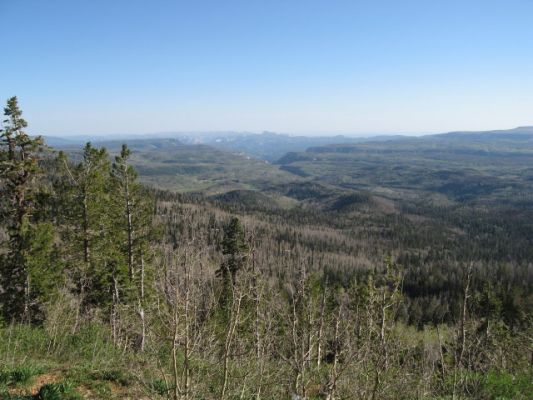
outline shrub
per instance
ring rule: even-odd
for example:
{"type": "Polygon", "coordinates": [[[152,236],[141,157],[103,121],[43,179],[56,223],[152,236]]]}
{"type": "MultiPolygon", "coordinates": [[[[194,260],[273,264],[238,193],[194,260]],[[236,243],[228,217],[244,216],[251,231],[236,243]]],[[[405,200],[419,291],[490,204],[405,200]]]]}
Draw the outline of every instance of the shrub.
{"type": "Polygon", "coordinates": [[[92,378],[96,379],[118,383],[124,386],[131,384],[131,378],[123,372],[119,370],[104,370],[104,371],[94,374],[92,378]]]}
{"type": "Polygon", "coordinates": [[[162,396],[167,394],[170,390],[171,389],[164,381],[160,379],[156,379],[149,384],[149,388],[155,393],[162,396]]]}
{"type": "Polygon", "coordinates": [[[533,392],[533,382],[530,376],[526,374],[514,375],[504,371],[490,371],[486,376],[483,389],[487,398],[500,400],[525,399],[533,392]]]}
{"type": "Polygon", "coordinates": [[[35,396],[35,400],[75,400],[82,399],[81,395],[77,393],[72,383],[67,381],[63,382],[53,383],[43,385],[40,389],[37,395],[35,396]]]}
{"type": "Polygon", "coordinates": [[[43,368],[38,366],[30,365],[21,366],[7,369],[0,370],[0,385],[10,386],[21,385],[27,384],[34,376],[39,374],[43,372],[43,368]]]}

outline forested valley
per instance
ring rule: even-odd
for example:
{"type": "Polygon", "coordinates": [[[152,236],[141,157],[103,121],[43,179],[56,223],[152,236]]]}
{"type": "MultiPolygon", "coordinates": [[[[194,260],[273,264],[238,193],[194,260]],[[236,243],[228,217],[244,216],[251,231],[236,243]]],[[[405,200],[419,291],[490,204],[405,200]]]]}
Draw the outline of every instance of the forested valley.
{"type": "MultiPolygon", "coordinates": [[[[292,169],[295,181],[262,183],[262,190],[230,190],[224,193],[196,190],[179,192],[139,177],[134,166],[135,152],[124,143],[111,154],[106,148],[88,143],[76,152],[53,150],[39,137],[29,136],[16,98],[9,99],[4,110],[5,120],[0,135],[0,399],[168,399],[531,399],[533,391],[533,213],[525,186],[504,187],[517,193],[508,203],[498,200],[498,208],[490,208],[494,198],[448,207],[419,198],[394,202],[367,190],[351,191],[360,181],[348,181],[336,167],[324,173],[324,182],[304,180],[325,151],[315,148],[315,155],[290,154],[279,162],[278,180],[292,169]],[[306,207],[282,206],[291,199],[307,200],[306,207]],[[343,180],[343,188],[332,189],[333,180],[343,180]]],[[[470,185],[454,183],[444,188],[456,192],[470,185]]],[[[400,179],[391,167],[391,180],[400,179]]]]}

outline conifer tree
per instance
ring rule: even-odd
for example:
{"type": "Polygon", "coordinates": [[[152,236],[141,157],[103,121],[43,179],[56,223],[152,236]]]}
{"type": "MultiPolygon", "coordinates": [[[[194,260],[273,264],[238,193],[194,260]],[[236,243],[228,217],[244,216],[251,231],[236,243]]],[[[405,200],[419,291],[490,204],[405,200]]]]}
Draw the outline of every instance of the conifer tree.
{"type": "Polygon", "coordinates": [[[35,224],[32,218],[35,208],[35,196],[38,190],[37,179],[41,173],[39,162],[39,153],[43,144],[42,137],[32,138],[22,130],[27,127],[27,123],[22,117],[17,98],[11,97],[3,111],[6,118],[3,122],[3,128],[0,132],[0,187],[4,204],[2,217],[6,222],[9,237],[8,252],[2,256],[0,260],[3,314],[5,318],[11,319],[15,318],[30,322],[36,318],[35,312],[38,311],[41,296],[46,292],[57,264],[51,261],[53,249],[53,230],[51,224],[35,224]]]}
{"type": "Polygon", "coordinates": [[[137,174],[134,168],[129,163],[131,152],[127,145],[123,143],[120,155],[116,156],[112,168],[113,186],[115,203],[119,212],[117,217],[119,221],[118,225],[123,233],[124,239],[124,243],[122,249],[127,261],[129,278],[132,282],[139,272],[140,264],[140,259],[145,252],[151,231],[150,223],[152,210],[150,197],[143,189],[137,180],[137,174]]]}
{"type": "Polygon", "coordinates": [[[131,152],[125,143],[123,144],[120,155],[116,156],[112,168],[113,194],[115,209],[117,213],[115,217],[117,222],[115,227],[118,232],[114,236],[120,243],[120,250],[127,264],[128,276],[126,280],[128,285],[123,290],[127,296],[137,301],[136,307],[141,323],[141,339],[140,348],[144,350],[145,342],[145,305],[148,283],[151,276],[146,270],[147,262],[150,258],[149,249],[149,242],[153,233],[151,221],[152,215],[152,203],[151,198],[137,181],[137,173],[129,162],[131,152]]]}
{"type": "Polygon", "coordinates": [[[231,293],[236,282],[238,272],[244,267],[247,258],[248,248],[245,238],[244,228],[238,218],[233,217],[224,229],[224,237],[222,241],[222,252],[225,257],[220,267],[217,271],[217,275],[222,278],[223,289],[221,301],[224,306],[231,297],[231,293]]]}
{"type": "Polygon", "coordinates": [[[119,269],[123,267],[121,263],[117,262],[118,252],[114,245],[111,228],[115,223],[112,219],[113,213],[109,195],[110,185],[110,162],[105,148],[98,149],[87,143],[84,148],[82,160],[72,168],[65,158],[64,166],[71,181],[71,186],[67,187],[65,211],[68,215],[68,228],[64,231],[65,240],[69,245],[68,253],[72,276],[83,303],[87,305],[97,305],[110,304],[113,293],[112,287],[113,283],[112,275],[119,269]]]}
{"type": "Polygon", "coordinates": [[[239,219],[234,216],[224,230],[224,238],[222,242],[222,252],[227,257],[223,270],[227,271],[231,277],[231,281],[234,285],[237,273],[243,268],[247,257],[248,246],[245,240],[244,228],[239,219]]]}

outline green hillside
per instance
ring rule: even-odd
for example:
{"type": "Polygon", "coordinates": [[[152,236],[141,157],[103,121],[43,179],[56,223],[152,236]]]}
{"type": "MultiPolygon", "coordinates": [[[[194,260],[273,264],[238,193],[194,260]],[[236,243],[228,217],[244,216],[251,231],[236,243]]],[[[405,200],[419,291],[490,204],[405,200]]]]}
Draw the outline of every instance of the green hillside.
{"type": "MultiPolygon", "coordinates": [[[[246,189],[251,190],[259,189],[273,182],[287,183],[297,181],[298,178],[265,161],[256,159],[246,155],[217,149],[207,145],[187,145],[175,139],[139,139],[125,141],[133,152],[131,161],[139,173],[142,182],[154,187],[180,192],[201,191],[214,194],[234,190],[246,189]]],[[[106,147],[112,156],[120,151],[121,141],[96,142],[100,146],[106,147]]],[[[70,147],[63,148],[76,159],[80,154],[78,149],[70,147]]]]}

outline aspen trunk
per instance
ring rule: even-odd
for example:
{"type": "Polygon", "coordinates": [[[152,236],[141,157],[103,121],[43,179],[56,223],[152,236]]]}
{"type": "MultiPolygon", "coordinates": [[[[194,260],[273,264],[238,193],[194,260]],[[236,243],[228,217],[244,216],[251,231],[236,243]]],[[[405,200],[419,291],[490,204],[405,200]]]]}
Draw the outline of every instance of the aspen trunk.
{"type": "Polygon", "coordinates": [[[26,277],[24,285],[24,301],[23,320],[27,322],[28,324],[31,323],[30,307],[31,295],[31,286],[29,273],[25,268],[25,273],[26,277]]]}
{"type": "Polygon", "coordinates": [[[322,340],[324,324],[324,317],[326,298],[327,286],[327,282],[326,282],[323,293],[321,304],[319,325],[317,341],[317,367],[320,368],[322,356],[322,340]]]}
{"type": "Polygon", "coordinates": [[[133,233],[132,212],[132,207],[129,189],[129,181],[127,171],[125,171],[125,199],[126,209],[127,231],[127,238],[128,244],[127,248],[128,258],[128,266],[130,279],[133,280],[135,275],[134,267],[133,246],[133,233]]]}
{"type": "Polygon", "coordinates": [[[342,314],[342,303],[339,307],[339,311],[336,318],[334,334],[334,358],[330,373],[330,379],[327,387],[328,391],[326,398],[326,400],[334,400],[335,396],[336,389],[338,376],[337,367],[338,369],[339,351],[340,353],[339,345],[339,330],[340,322],[342,314]]]}
{"type": "Polygon", "coordinates": [[[83,188],[83,201],[82,199],[83,206],[83,242],[84,262],[88,265],[90,257],[89,240],[89,222],[87,197],[86,188],[83,188]]]}
{"type": "Polygon", "coordinates": [[[144,351],[146,343],[146,324],[145,320],[144,301],[144,279],[145,271],[144,258],[145,257],[141,256],[141,268],[140,275],[141,273],[140,286],[139,312],[139,314],[141,325],[141,342],[140,347],[142,352],[144,351]]]}
{"type": "Polygon", "coordinates": [[[224,346],[223,363],[223,382],[219,399],[224,400],[227,388],[229,375],[229,363],[234,336],[240,315],[240,309],[242,297],[240,295],[237,299],[235,296],[235,288],[233,288],[232,304],[230,320],[227,327],[225,342],[224,346]]]}
{"type": "Polygon", "coordinates": [[[185,327],[184,350],[184,380],[183,384],[184,398],[187,400],[189,399],[190,373],[190,267],[188,263],[186,263],[185,286],[185,308],[184,312],[185,316],[185,327]]]}

